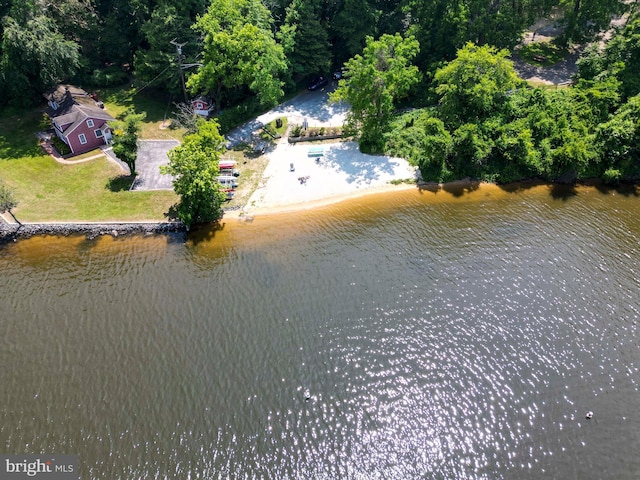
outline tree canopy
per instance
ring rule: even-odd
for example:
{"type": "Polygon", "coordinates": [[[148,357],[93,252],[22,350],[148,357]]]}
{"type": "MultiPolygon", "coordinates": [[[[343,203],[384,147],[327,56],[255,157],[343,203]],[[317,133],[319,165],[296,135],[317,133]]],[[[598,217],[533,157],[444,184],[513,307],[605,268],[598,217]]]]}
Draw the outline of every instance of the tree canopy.
{"type": "Polygon", "coordinates": [[[127,165],[132,175],[136,175],[136,164],[138,148],[138,136],[140,128],[140,122],[143,121],[146,115],[145,113],[138,114],[131,112],[126,115],[123,121],[114,125],[113,148],[114,154],[127,165]]]}
{"type": "Polygon", "coordinates": [[[31,104],[33,96],[37,97],[49,87],[62,80],[73,76],[79,67],[80,63],[79,45],[72,40],[65,39],[52,19],[40,14],[28,14],[22,23],[11,17],[5,17],[1,48],[0,71],[2,82],[7,98],[18,104],[31,104]]]}
{"type": "Polygon", "coordinates": [[[358,134],[360,141],[360,148],[364,151],[380,151],[383,145],[383,135],[387,129],[397,101],[407,95],[411,87],[420,80],[420,73],[417,67],[410,63],[419,51],[419,44],[413,37],[403,38],[399,34],[390,35],[384,34],[378,41],[368,36],[365,48],[362,55],[356,55],[345,64],[344,79],[340,81],[338,89],[330,95],[333,101],[347,101],[351,107],[347,115],[347,127],[358,134]]]}
{"type": "Polygon", "coordinates": [[[450,123],[455,124],[484,118],[499,111],[505,103],[508,93],[514,90],[520,82],[511,61],[506,59],[510,53],[506,50],[498,51],[495,47],[487,46],[478,46],[468,42],[464,47],[458,50],[456,58],[437,71],[435,75],[436,91],[440,98],[440,103],[443,115],[450,123]]]}
{"type": "Polygon", "coordinates": [[[174,206],[176,215],[188,228],[192,225],[214,221],[220,218],[222,213],[221,206],[226,197],[217,178],[219,174],[219,159],[224,150],[224,138],[219,134],[217,122],[213,121],[201,123],[197,133],[185,136],[183,144],[169,151],[169,165],[160,168],[163,173],[175,176],[173,184],[174,190],[180,197],[179,203],[174,206]]]}
{"type": "Polygon", "coordinates": [[[259,0],[213,0],[206,14],[201,17],[193,27],[204,36],[202,67],[189,78],[188,85],[192,92],[210,94],[215,101],[216,109],[220,109],[225,101],[230,101],[234,92],[246,87],[255,94],[262,105],[273,106],[283,95],[281,79],[287,68],[282,46],[276,43],[271,26],[271,18],[269,12],[259,0]]]}

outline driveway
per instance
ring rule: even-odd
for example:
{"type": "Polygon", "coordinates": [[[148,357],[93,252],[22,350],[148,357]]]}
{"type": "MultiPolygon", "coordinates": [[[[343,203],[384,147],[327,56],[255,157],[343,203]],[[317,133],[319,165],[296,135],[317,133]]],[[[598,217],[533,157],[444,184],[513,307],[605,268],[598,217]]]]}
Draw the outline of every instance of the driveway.
{"type": "Polygon", "coordinates": [[[253,120],[233,130],[226,135],[228,149],[242,142],[250,142],[252,135],[266,124],[279,117],[287,117],[289,124],[302,124],[305,119],[309,126],[342,126],[349,106],[342,102],[334,104],[329,101],[329,93],[334,90],[336,86],[334,81],[321,90],[304,92],[289,100],[277,106],[253,120]]]}
{"type": "Polygon", "coordinates": [[[181,143],[175,140],[147,140],[139,142],[138,155],[136,162],[136,167],[138,174],[130,190],[172,190],[172,185],[173,177],[169,175],[164,175],[160,173],[159,166],[168,164],[168,159],[167,152],[181,143]]]}

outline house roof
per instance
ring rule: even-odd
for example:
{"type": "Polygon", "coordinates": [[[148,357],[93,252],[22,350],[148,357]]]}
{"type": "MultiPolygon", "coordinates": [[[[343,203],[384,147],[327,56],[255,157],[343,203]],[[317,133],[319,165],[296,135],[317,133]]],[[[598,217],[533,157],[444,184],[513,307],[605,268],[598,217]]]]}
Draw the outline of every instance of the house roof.
{"type": "Polygon", "coordinates": [[[191,102],[192,104],[198,102],[200,102],[208,104],[212,104],[212,98],[204,95],[199,95],[191,100],[191,102]]]}
{"type": "Polygon", "coordinates": [[[59,106],[56,110],[50,105],[46,112],[61,128],[66,126],[62,133],[69,133],[89,118],[95,119],[103,121],[101,127],[105,122],[116,120],[103,109],[99,107],[93,97],[83,90],[77,87],[70,85],[59,85],[43,95],[50,103],[54,102],[59,106]]]}
{"type": "Polygon", "coordinates": [[[70,133],[83,123],[89,118],[104,121],[99,125],[102,127],[110,120],[116,120],[103,110],[97,109],[102,115],[97,115],[94,108],[90,110],[84,107],[79,106],[75,106],[71,112],[65,115],[53,118],[54,120],[62,129],[63,134],[67,135],[70,133]]]}

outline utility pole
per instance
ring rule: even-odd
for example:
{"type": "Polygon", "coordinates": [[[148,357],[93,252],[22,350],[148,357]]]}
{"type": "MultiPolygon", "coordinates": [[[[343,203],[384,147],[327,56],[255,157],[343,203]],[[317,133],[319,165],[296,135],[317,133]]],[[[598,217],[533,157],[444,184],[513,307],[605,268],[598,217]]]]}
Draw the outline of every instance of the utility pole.
{"type": "Polygon", "coordinates": [[[170,42],[176,47],[178,65],[182,88],[183,90],[185,103],[188,103],[188,98],[186,88],[182,62],[183,58],[182,51],[182,47],[187,43],[177,43],[175,39],[170,42]]]}
{"type": "Polygon", "coordinates": [[[184,69],[189,68],[195,66],[203,66],[199,63],[182,64],[184,57],[182,53],[182,47],[188,42],[182,43],[177,43],[175,38],[170,43],[174,45],[176,48],[179,71],[184,97],[185,103],[189,103],[186,88],[184,72],[184,69]]]}

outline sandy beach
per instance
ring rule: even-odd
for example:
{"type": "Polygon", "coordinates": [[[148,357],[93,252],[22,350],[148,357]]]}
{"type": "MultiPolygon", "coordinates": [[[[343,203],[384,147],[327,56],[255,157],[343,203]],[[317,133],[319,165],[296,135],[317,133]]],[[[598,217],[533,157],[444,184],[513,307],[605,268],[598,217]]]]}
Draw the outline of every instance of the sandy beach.
{"type": "MultiPolygon", "coordinates": [[[[368,193],[386,190],[414,188],[417,170],[404,159],[380,155],[367,155],[360,152],[357,143],[351,141],[327,143],[305,142],[290,144],[284,136],[267,154],[268,164],[257,188],[241,211],[225,213],[227,217],[259,214],[278,213],[294,210],[306,209],[329,204],[368,193]],[[309,150],[322,150],[322,156],[318,158],[309,156],[309,150]]],[[[303,93],[258,117],[227,135],[229,148],[242,141],[248,141],[261,126],[278,117],[287,117],[290,126],[306,123],[310,126],[341,126],[344,122],[349,107],[343,103],[330,103],[327,91],[303,93]]]]}
{"type": "Polygon", "coordinates": [[[357,142],[343,142],[319,144],[308,143],[290,144],[285,140],[279,143],[275,149],[269,153],[269,163],[264,172],[262,181],[241,213],[247,215],[271,213],[281,213],[286,211],[310,208],[328,204],[368,193],[401,188],[415,188],[416,170],[404,159],[379,155],[369,155],[359,152],[357,142]],[[310,149],[322,149],[322,157],[316,158],[309,156],[310,149]],[[406,181],[406,183],[392,184],[391,181],[406,181]]]}

